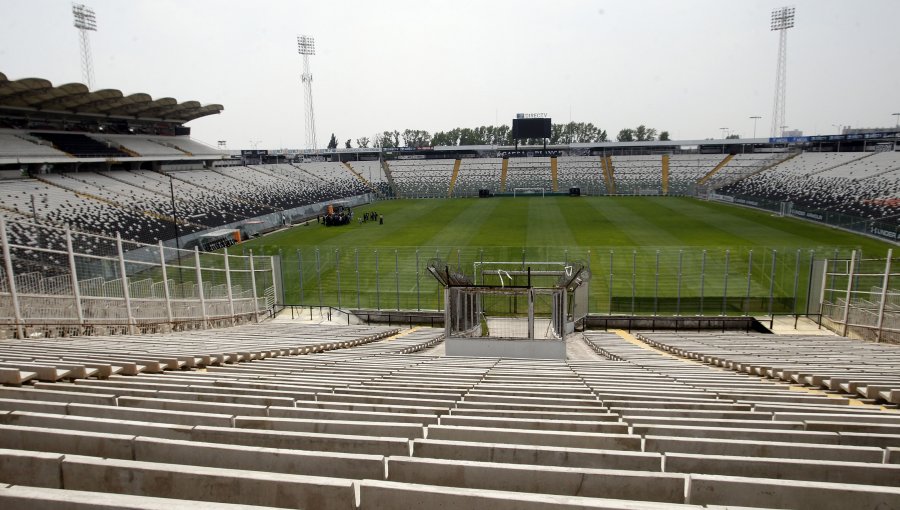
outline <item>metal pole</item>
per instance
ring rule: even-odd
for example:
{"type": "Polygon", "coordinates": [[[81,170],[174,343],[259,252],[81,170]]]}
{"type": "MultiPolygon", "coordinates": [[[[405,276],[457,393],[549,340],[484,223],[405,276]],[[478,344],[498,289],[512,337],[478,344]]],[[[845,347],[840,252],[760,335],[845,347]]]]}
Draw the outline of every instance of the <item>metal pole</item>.
{"type": "MultiPolygon", "coordinates": [[[[585,305],[585,313],[588,314],[590,313],[590,282],[589,280],[586,284],[585,305]]],[[[587,250],[587,265],[589,272],[591,269],[591,250],[587,250]]]]}
{"type": "Polygon", "coordinates": [[[194,247],[195,261],[195,267],[197,282],[197,286],[201,305],[201,309],[203,321],[203,329],[208,329],[208,315],[203,286],[202,272],[200,262],[199,251],[198,247],[194,247]]]}
{"type": "Polygon", "coordinates": [[[4,218],[0,215],[0,243],[2,243],[2,248],[7,280],[12,302],[18,338],[23,340],[24,336],[23,322],[16,285],[10,250],[8,242],[6,223],[4,218]]]}
{"type": "Polygon", "coordinates": [[[249,260],[250,270],[251,284],[253,303],[253,311],[255,319],[258,324],[259,320],[259,312],[256,283],[254,259],[253,255],[253,251],[251,248],[249,251],[249,260]]]}
{"type": "MultiPolygon", "coordinates": [[[[395,278],[396,294],[397,308],[398,312],[401,308],[400,303],[400,296],[399,273],[399,257],[398,250],[395,249],[395,278]]],[[[459,257],[458,259],[458,268],[459,266],[459,257]]],[[[458,252],[459,256],[459,250],[458,252]]]]}
{"type": "Polygon", "coordinates": [[[774,300],[774,291],[776,275],[777,263],[777,250],[772,250],[772,262],[770,276],[769,303],[769,307],[768,313],[771,319],[774,320],[773,310],[774,300]]]}
{"type": "Polygon", "coordinates": [[[320,310],[323,305],[322,292],[322,280],[321,273],[320,252],[317,247],[315,251],[316,265],[317,276],[318,298],[320,310]]]}
{"type": "Polygon", "coordinates": [[[528,310],[527,331],[527,335],[529,339],[535,339],[534,328],[534,292],[533,288],[529,288],[527,292],[528,300],[528,310]]]}
{"type": "Polygon", "coordinates": [[[172,323],[174,319],[171,303],[170,294],[170,288],[169,290],[166,262],[164,251],[164,246],[161,240],[159,242],[159,250],[161,270],[166,305],[167,315],[169,322],[172,323]]]}
{"type": "Polygon", "coordinates": [[[845,304],[843,316],[843,327],[842,336],[846,337],[849,328],[848,323],[849,315],[849,311],[853,281],[854,266],[855,266],[857,250],[853,250],[851,253],[851,258],[850,265],[848,269],[848,281],[845,299],[845,304]]]}
{"type": "Polygon", "coordinates": [[[303,284],[303,273],[302,254],[300,250],[301,249],[297,249],[298,265],[298,277],[299,287],[300,303],[301,305],[305,302],[303,284]]]}
{"type": "Polygon", "coordinates": [[[375,261],[376,295],[376,309],[380,311],[380,297],[379,274],[379,263],[378,252],[379,251],[375,250],[375,261]]]}
{"type": "Polygon", "coordinates": [[[128,279],[127,279],[125,262],[120,233],[116,232],[116,243],[117,247],[120,273],[124,299],[125,301],[129,333],[130,335],[135,333],[133,312],[130,297],[130,290],[128,287],[128,279]]]}
{"type": "Polygon", "coordinates": [[[699,311],[700,311],[699,315],[703,317],[704,292],[705,276],[706,254],[707,254],[706,250],[702,250],[701,266],[700,283],[700,301],[699,303],[700,307],[699,311]]]}
{"type": "Polygon", "coordinates": [[[610,250],[609,278],[609,289],[608,310],[608,314],[612,316],[613,308],[613,254],[614,254],[613,250],[610,250]]]}
{"type": "Polygon", "coordinates": [[[633,250],[632,255],[632,265],[631,298],[631,315],[634,316],[635,312],[636,290],[636,250],[633,250]]]}
{"type": "MultiPolygon", "coordinates": [[[[480,271],[483,271],[484,265],[484,253],[483,249],[479,249],[480,255],[480,261],[481,263],[479,267],[480,267],[480,271]]],[[[474,276],[475,282],[478,283],[478,274],[477,274],[475,275],[474,276]]],[[[484,284],[483,277],[483,273],[481,276],[481,284],[484,284]]]]}
{"type": "Polygon", "coordinates": [[[800,264],[802,253],[799,248],[796,253],[795,270],[793,289],[793,296],[792,309],[796,319],[797,309],[796,310],[797,303],[797,296],[799,288],[799,278],[800,264]]]}
{"type": "Polygon", "coordinates": [[[746,299],[746,308],[744,311],[744,316],[749,315],[750,308],[751,292],[752,272],[753,250],[751,249],[748,254],[747,284],[746,299]]]}
{"type": "Polygon", "coordinates": [[[420,268],[419,255],[419,251],[417,248],[415,252],[416,260],[416,293],[417,307],[417,311],[421,311],[420,292],[420,268]]]}
{"type": "Polygon", "coordinates": [[[725,266],[723,288],[723,296],[722,305],[721,316],[727,316],[727,297],[729,269],[730,255],[730,250],[726,249],[725,254],[725,266]]]}
{"type": "Polygon", "coordinates": [[[224,253],[224,263],[226,282],[227,295],[231,317],[232,317],[232,324],[234,324],[235,313],[235,309],[234,305],[230,269],[229,254],[227,248],[225,248],[224,253]]]}
{"type": "Polygon", "coordinates": [[[885,265],[885,269],[882,288],[877,321],[876,342],[880,342],[881,340],[885,306],[887,297],[887,290],[890,283],[890,275],[892,259],[892,249],[889,249],[887,253],[887,259],[885,265]]]}
{"type": "Polygon", "coordinates": [[[359,256],[358,248],[355,248],[354,251],[355,258],[356,288],[356,296],[357,310],[361,309],[360,298],[360,282],[359,263],[359,259],[358,254],[359,256]]]}
{"type": "MultiPolygon", "coordinates": [[[[276,278],[275,261],[274,256],[269,256],[270,264],[271,278],[273,290],[273,314],[274,312],[274,305],[277,301],[281,294],[279,291],[279,282],[276,278]]],[[[281,255],[281,249],[279,249],[279,274],[283,274],[283,266],[282,262],[283,258],[281,255]]]]}
{"type": "Polygon", "coordinates": [[[84,317],[79,284],[75,259],[72,242],[71,233],[68,224],[65,228],[65,237],[72,284],[77,314],[80,327],[84,327],[84,317]]]}
{"type": "Polygon", "coordinates": [[[335,270],[336,274],[337,296],[337,307],[341,309],[341,294],[340,275],[339,254],[339,250],[336,248],[334,252],[335,256],[335,264],[336,266],[335,270]]]}
{"type": "Polygon", "coordinates": [[[654,301],[654,310],[653,312],[654,316],[658,315],[658,302],[659,280],[660,251],[656,249],[655,274],[655,278],[654,301]]]}
{"type": "Polygon", "coordinates": [[[683,250],[679,250],[679,257],[677,279],[677,292],[676,307],[676,311],[675,315],[678,316],[680,315],[681,289],[682,281],[683,255],[683,250]]]}

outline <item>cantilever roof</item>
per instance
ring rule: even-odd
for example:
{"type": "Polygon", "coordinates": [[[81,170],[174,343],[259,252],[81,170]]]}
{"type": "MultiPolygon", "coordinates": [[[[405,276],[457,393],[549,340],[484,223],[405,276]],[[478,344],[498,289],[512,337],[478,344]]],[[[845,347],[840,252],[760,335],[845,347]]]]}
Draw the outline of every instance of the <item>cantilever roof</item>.
{"type": "Polygon", "coordinates": [[[48,80],[37,78],[25,78],[17,80],[10,80],[0,72],[0,108],[7,108],[95,115],[176,122],[185,122],[209,115],[220,113],[225,108],[218,104],[202,105],[196,101],[179,102],[169,97],[154,99],[146,93],[136,93],[125,96],[121,91],[114,89],[104,89],[91,91],[82,83],[72,83],[55,86],[48,80]]]}

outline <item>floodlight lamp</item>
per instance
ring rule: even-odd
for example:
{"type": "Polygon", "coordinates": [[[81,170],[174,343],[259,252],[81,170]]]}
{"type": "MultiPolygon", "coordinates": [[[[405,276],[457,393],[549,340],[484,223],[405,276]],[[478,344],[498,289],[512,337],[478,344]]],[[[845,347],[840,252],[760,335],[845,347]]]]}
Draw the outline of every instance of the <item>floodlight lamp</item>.
{"type": "Polygon", "coordinates": [[[74,26],[81,30],[97,31],[96,17],[94,11],[90,8],[82,4],[73,4],[72,9],[74,20],[74,26]]]}
{"type": "Polygon", "coordinates": [[[298,52],[302,55],[315,55],[315,43],[313,37],[303,36],[297,36],[298,52]]]}

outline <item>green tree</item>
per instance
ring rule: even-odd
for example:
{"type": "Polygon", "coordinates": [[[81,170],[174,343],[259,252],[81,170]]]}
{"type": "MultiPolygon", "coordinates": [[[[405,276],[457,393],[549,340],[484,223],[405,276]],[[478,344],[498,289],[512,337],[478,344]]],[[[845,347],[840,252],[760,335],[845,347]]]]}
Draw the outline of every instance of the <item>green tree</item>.
{"type": "Polygon", "coordinates": [[[330,140],[327,147],[329,149],[336,149],[338,145],[338,143],[336,137],[334,133],[332,133],[331,136],[330,140]]]}
{"type": "Polygon", "coordinates": [[[668,141],[670,140],[670,136],[668,131],[662,131],[659,136],[659,140],[662,141],[668,141]]]}
{"type": "Polygon", "coordinates": [[[629,128],[625,128],[621,130],[617,136],[617,141],[622,142],[630,142],[635,140],[634,134],[634,130],[629,128]]]}
{"type": "Polygon", "coordinates": [[[368,148],[370,141],[368,137],[361,137],[356,140],[357,146],[360,148],[368,148]]]}
{"type": "Polygon", "coordinates": [[[738,134],[731,134],[727,136],[726,135],[726,139],[740,139],[740,135],[738,134]]]}
{"type": "Polygon", "coordinates": [[[350,149],[351,147],[351,139],[347,139],[345,143],[345,148],[350,149]]]}

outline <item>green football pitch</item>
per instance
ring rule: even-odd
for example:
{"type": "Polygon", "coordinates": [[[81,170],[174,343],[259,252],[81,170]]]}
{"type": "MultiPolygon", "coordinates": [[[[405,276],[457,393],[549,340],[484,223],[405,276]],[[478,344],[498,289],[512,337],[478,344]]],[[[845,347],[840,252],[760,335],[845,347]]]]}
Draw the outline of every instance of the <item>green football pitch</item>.
{"type": "Polygon", "coordinates": [[[441,290],[425,268],[429,260],[438,258],[447,267],[474,276],[479,262],[583,262],[591,268],[590,305],[591,313],[730,314],[774,312],[789,313],[803,306],[812,259],[849,258],[850,249],[860,250],[864,257],[884,257],[891,245],[870,238],[756,210],[689,198],[661,197],[554,197],[398,200],[378,202],[355,208],[353,224],[328,228],[313,221],[242,244],[240,250],[280,256],[286,303],[381,309],[440,309],[441,290]],[[384,217],[384,222],[358,223],[357,218],[373,210],[384,217]]]}

